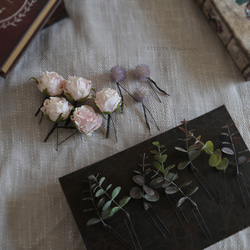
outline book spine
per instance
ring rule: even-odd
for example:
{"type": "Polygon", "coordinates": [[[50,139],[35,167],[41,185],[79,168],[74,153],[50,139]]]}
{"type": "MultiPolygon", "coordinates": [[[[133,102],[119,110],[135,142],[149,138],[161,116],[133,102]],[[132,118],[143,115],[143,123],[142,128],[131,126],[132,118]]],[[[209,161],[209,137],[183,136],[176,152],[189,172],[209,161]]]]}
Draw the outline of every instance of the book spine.
{"type": "Polygon", "coordinates": [[[230,28],[225,21],[220,13],[216,8],[211,0],[194,0],[198,5],[206,17],[208,21],[227,50],[231,56],[233,60],[241,72],[242,75],[246,81],[250,81],[250,59],[247,55],[247,54],[244,50],[241,45],[233,35],[233,34],[230,28]]]}

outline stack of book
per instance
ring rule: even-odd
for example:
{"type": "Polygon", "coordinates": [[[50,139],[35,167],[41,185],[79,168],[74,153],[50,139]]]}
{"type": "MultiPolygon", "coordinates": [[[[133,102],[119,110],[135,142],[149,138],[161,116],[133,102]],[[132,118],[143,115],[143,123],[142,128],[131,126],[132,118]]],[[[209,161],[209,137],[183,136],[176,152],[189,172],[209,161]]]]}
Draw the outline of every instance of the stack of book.
{"type": "Polygon", "coordinates": [[[229,52],[242,74],[245,80],[250,81],[250,15],[250,0],[219,0],[221,1],[213,0],[195,0],[208,20],[211,25],[226,48],[229,52]]]}
{"type": "Polygon", "coordinates": [[[24,52],[35,36],[40,30],[67,16],[63,1],[61,0],[45,0],[41,1],[31,0],[0,0],[0,48],[1,46],[0,55],[0,75],[5,78],[8,76],[15,66],[24,52]]]}

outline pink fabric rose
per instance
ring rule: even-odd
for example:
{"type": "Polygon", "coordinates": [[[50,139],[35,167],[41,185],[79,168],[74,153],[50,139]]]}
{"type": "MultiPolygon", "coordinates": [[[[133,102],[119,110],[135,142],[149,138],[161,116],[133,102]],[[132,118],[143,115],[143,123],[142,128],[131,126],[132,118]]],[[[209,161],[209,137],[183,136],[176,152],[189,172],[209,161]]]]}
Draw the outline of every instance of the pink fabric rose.
{"type": "Polygon", "coordinates": [[[50,97],[50,98],[45,100],[42,107],[41,106],[41,111],[45,114],[47,118],[53,122],[57,122],[56,123],[67,119],[68,118],[73,107],[65,98],[54,97],[50,97]]]}
{"type": "Polygon", "coordinates": [[[97,129],[101,126],[102,122],[102,118],[100,114],[95,113],[94,109],[91,107],[87,105],[83,105],[80,107],[76,108],[71,117],[71,119],[74,123],[76,127],[80,132],[85,134],[87,135],[91,133],[93,131],[97,129]]]}
{"type": "Polygon", "coordinates": [[[108,88],[105,88],[101,91],[96,93],[95,103],[99,109],[102,113],[111,113],[115,111],[119,108],[121,102],[121,98],[118,94],[116,90],[108,88]]]}
{"type": "Polygon", "coordinates": [[[89,96],[91,89],[91,81],[85,79],[81,77],[74,77],[70,76],[68,80],[65,81],[63,88],[64,93],[67,98],[71,101],[84,101],[89,96]]]}
{"type": "Polygon", "coordinates": [[[62,94],[63,92],[63,90],[64,78],[56,73],[57,72],[47,72],[47,70],[39,80],[38,78],[38,83],[37,85],[38,89],[46,95],[49,96],[58,96],[62,94]]]}

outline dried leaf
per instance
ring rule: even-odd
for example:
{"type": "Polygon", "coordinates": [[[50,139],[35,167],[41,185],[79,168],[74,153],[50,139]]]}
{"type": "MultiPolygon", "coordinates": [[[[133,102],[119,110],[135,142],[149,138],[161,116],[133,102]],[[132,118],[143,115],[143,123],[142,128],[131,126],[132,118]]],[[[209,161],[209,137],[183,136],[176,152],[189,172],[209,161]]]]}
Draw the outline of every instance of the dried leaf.
{"type": "Polygon", "coordinates": [[[140,175],[136,175],[132,177],[133,181],[137,184],[141,186],[145,185],[144,184],[144,177],[140,175]]]}
{"type": "Polygon", "coordinates": [[[142,198],[143,195],[141,190],[137,185],[136,187],[132,187],[130,190],[130,196],[135,199],[139,199],[142,198]]]}
{"type": "Polygon", "coordinates": [[[116,199],[114,198],[120,193],[121,189],[121,187],[119,186],[117,187],[113,190],[113,191],[111,195],[112,199],[116,199]]]}
{"type": "Polygon", "coordinates": [[[191,162],[189,161],[185,161],[180,163],[179,163],[177,167],[179,169],[177,170],[182,170],[186,168],[191,162]]]}
{"type": "Polygon", "coordinates": [[[165,193],[168,194],[174,194],[178,192],[179,190],[180,189],[174,186],[169,186],[165,188],[165,193]]]}
{"type": "Polygon", "coordinates": [[[98,218],[92,218],[87,221],[87,226],[95,225],[96,224],[100,222],[101,220],[98,218]]]}
{"type": "Polygon", "coordinates": [[[186,129],[183,127],[179,126],[178,128],[185,133],[186,133],[186,129]]]}
{"type": "Polygon", "coordinates": [[[187,153],[187,152],[188,151],[183,148],[179,147],[175,147],[175,149],[182,152],[187,153]]]}
{"type": "Polygon", "coordinates": [[[233,138],[233,143],[235,144],[239,143],[237,142],[242,138],[238,136],[233,138]]]}
{"type": "Polygon", "coordinates": [[[188,197],[183,197],[179,199],[176,205],[177,208],[181,206],[184,202],[184,201],[188,199],[188,197]]]}
{"type": "Polygon", "coordinates": [[[224,146],[221,150],[222,152],[228,155],[234,155],[234,152],[231,148],[225,147],[224,146]]]}

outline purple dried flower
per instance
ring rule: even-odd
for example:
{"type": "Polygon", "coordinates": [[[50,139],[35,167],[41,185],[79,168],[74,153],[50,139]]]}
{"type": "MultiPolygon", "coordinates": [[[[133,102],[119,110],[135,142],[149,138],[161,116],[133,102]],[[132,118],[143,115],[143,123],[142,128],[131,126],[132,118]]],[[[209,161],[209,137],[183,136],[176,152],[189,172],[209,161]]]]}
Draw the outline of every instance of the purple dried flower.
{"type": "Polygon", "coordinates": [[[144,87],[138,88],[137,87],[133,95],[136,101],[139,102],[144,103],[148,101],[151,95],[149,90],[148,88],[143,86],[144,87]]]}
{"type": "Polygon", "coordinates": [[[110,71],[110,75],[111,79],[115,82],[119,82],[123,81],[126,77],[126,70],[122,67],[118,65],[117,65],[113,67],[112,67],[110,71]]]}
{"type": "Polygon", "coordinates": [[[148,65],[144,64],[140,64],[136,66],[135,72],[134,72],[136,77],[139,81],[143,81],[147,80],[150,76],[150,70],[148,65]]]}

